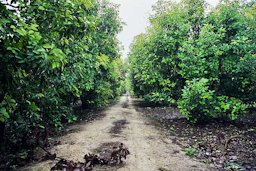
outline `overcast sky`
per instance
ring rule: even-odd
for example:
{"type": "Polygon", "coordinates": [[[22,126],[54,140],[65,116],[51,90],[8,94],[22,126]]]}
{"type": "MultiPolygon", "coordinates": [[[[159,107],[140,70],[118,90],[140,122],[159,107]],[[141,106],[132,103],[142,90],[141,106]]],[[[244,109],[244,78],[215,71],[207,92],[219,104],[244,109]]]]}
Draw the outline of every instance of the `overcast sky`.
{"type": "MultiPolygon", "coordinates": [[[[148,20],[148,18],[151,13],[151,6],[157,2],[157,0],[110,0],[110,1],[120,5],[120,16],[123,22],[127,24],[123,27],[123,31],[118,35],[118,38],[124,46],[123,57],[126,57],[128,52],[129,52],[129,47],[133,40],[134,36],[135,36],[141,33],[145,32],[145,28],[149,25],[148,20]]],[[[206,0],[208,3],[214,6],[218,3],[219,0],[206,0]]]]}

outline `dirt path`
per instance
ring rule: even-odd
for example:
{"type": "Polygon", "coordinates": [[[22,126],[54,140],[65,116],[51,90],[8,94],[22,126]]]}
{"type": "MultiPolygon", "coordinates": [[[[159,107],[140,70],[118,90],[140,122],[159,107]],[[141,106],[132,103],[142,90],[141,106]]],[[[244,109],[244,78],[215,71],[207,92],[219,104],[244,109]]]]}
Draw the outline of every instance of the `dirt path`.
{"type": "MultiPolygon", "coordinates": [[[[149,120],[138,113],[134,108],[132,104],[132,101],[129,97],[123,96],[119,102],[105,111],[106,115],[104,118],[85,124],[77,124],[70,127],[71,133],[59,138],[61,145],[54,146],[51,150],[51,152],[56,154],[61,157],[77,161],[83,161],[83,156],[87,153],[93,153],[95,149],[97,149],[107,143],[123,142],[129,149],[131,153],[126,161],[125,165],[119,169],[113,168],[102,170],[114,171],[112,170],[125,171],[166,171],[170,170],[177,171],[187,171],[214,170],[195,160],[188,157],[181,151],[180,147],[174,144],[158,130],[151,125],[149,120]]],[[[52,166],[57,162],[55,161],[40,162],[42,163],[33,164],[23,169],[27,171],[49,171],[52,166]]]]}

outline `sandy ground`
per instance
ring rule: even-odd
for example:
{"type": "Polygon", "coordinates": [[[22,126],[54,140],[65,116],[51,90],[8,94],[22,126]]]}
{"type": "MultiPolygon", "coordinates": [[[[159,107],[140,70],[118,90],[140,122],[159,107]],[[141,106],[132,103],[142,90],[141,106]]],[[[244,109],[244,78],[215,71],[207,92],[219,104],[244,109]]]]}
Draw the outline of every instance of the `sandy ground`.
{"type": "MultiPolygon", "coordinates": [[[[158,130],[150,123],[151,121],[143,116],[134,109],[131,98],[127,96],[123,96],[118,103],[105,110],[106,115],[104,118],[88,123],[75,124],[67,129],[73,130],[68,134],[57,139],[61,141],[61,144],[53,147],[50,151],[57,154],[57,156],[71,160],[78,161],[83,161],[83,156],[88,153],[92,153],[104,143],[119,142],[123,142],[128,148],[131,153],[128,157],[123,167],[117,168],[106,168],[100,170],[112,171],[116,170],[121,171],[203,171],[214,170],[214,169],[187,156],[182,152],[180,147],[172,143],[171,140],[158,130]]],[[[48,161],[32,164],[22,169],[24,171],[49,171],[52,166],[57,162],[55,161],[48,161]]]]}

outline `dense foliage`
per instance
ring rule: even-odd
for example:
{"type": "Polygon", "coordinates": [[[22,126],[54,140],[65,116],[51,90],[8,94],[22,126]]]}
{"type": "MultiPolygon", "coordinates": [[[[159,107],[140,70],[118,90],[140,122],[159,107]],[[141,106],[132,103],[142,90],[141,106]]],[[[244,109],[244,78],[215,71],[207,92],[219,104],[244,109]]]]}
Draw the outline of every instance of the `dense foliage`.
{"type": "Polygon", "coordinates": [[[204,0],[184,0],[179,3],[173,3],[169,1],[159,1],[155,7],[155,14],[151,16],[150,20],[151,24],[146,33],[137,36],[134,41],[131,47],[131,52],[129,56],[133,89],[135,94],[142,97],[151,102],[163,104],[172,104],[177,103],[181,113],[193,122],[198,122],[213,118],[222,118],[230,120],[236,120],[240,114],[244,114],[249,108],[255,104],[256,98],[256,31],[255,27],[256,15],[256,5],[254,1],[247,2],[223,0],[216,8],[210,8],[204,0]],[[167,4],[169,8],[165,8],[167,4]]]}
{"type": "MultiPolygon", "coordinates": [[[[48,0],[13,0],[8,2],[2,1],[0,5],[0,114],[0,139],[1,144],[8,144],[12,150],[16,151],[22,147],[30,146],[36,143],[30,140],[36,141],[38,137],[33,139],[33,136],[38,136],[38,130],[45,130],[50,127],[60,128],[63,122],[71,122],[75,120],[76,116],[72,110],[72,104],[80,98],[84,107],[99,106],[105,105],[112,99],[116,98],[122,90],[120,83],[124,78],[121,71],[121,59],[120,59],[118,42],[116,38],[117,33],[121,30],[122,24],[118,16],[117,5],[105,1],[87,0],[60,0],[56,1],[48,0]]],[[[27,155],[22,153],[24,159],[27,155]]]]}

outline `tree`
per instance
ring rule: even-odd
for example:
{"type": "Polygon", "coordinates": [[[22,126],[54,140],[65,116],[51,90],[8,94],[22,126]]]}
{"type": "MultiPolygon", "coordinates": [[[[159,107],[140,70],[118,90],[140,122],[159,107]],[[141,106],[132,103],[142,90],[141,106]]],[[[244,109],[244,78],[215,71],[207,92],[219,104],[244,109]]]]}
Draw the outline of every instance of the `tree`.
{"type": "Polygon", "coordinates": [[[146,33],[136,38],[132,46],[130,56],[132,81],[135,94],[139,95],[152,102],[170,104],[178,101],[180,111],[189,119],[195,122],[212,118],[222,118],[230,120],[234,120],[251,106],[255,103],[255,70],[256,66],[255,59],[255,4],[238,1],[223,1],[216,7],[206,13],[205,10],[207,7],[205,1],[184,0],[180,3],[171,5],[167,9],[161,10],[162,0],[157,7],[159,12],[150,18],[151,24],[146,33]],[[194,98],[197,91],[198,100],[194,98]],[[198,88],[206,91],[202,93],[198,88]],[[209,100],[207,93],[210,93],[209,100]]]}
{"type": "Polygon", "coordinates": [[[116,98],[119,94],[118,90],[121,86],[119,47],[116,38],[117,33],[121,30],[122,23],[118,17],[118,13],[115,5],[106,1],[84,0],[61,0],[57,1],[39,0],[32,1],[20,0],[15,0],[8,3],[10,1],[0,3],[0,89],[0,137],[5,140],[0,143],[5,143],[4,150],[16,150],[17,154],[21,149],[35,146],[37,142],[37,131],[46,133],[49,128],[61,128],[63,122],[73,122],[77,117],[73,112],[73,102],[80,98],[92,101],[92,103],[99,105],[107,104],[110,100],[116,98]],[[84,96],[84,92],[90,92],[97,95],[91,99],[88,96],[84,96]]]}

